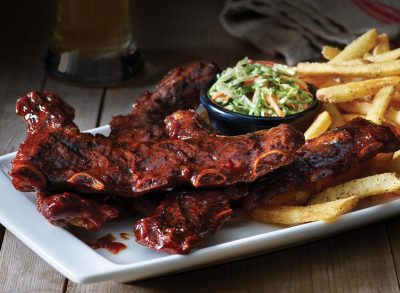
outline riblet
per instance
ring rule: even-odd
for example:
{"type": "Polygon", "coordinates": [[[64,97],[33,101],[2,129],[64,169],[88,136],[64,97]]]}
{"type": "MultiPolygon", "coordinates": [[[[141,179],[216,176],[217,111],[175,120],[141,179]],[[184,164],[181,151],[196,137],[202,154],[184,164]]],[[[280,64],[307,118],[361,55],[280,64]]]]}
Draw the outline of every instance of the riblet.
{"type": "MultiPolygon", "coordinates": [[[[220,70],[215,64],[195,63],[184,68],[180,67],[172,69],[158,84],[156,92],[152,93],[146,92],[137,98],[131,113],[125,116],[119,115],[110,122],[112,130],[110,136],[114,139],[129,141],[156,141],[165,138],[166,132],[163,122],[164,118],[174,110],[198,107],[200,88],[220,70]]],[[[49,195],[42,193],[38,193],[38,209],[52,224],[64,227],[77,226],[87,230],[99,229],[104,222],[133,212],[133,208],[138,212],[147,215],[155,209],[155,202],[151,200],[141,201],[137,200],[133,203],[130,199],[126,199],[109,196],[88,198],[88,195],[84,196],[65,192],[61,194],[49,195]]],[[[192,132],[199,136],[201,132],[197,125],[197,121],[193,121],[191,116],[185,120],[183,112],[179,120],[171,121],[170,129],[178,135],[184,127],[186,132],[196,127],[197,132],[192,132]]],[[[69,112],[72,120],[74,111],[65,104],[64,112],[69,112]]],[[[42,122],[53,122],[41,117],[42,122]]]]}
{"type": "Polygon", "coordinates": [[[233,211],[231,207],[232,202],[247,195],[248,189],[246,184],[239,184],[224,188],[203,190],[195,189],[190,190],[173,192],[164,200],[159,205],[152,216],[139,220],[136,224],[134,229],[136,240],[139,244],[146,246],[159,252],[164,252],[172,254],[185,254],[202,245],[211,236],[222,227],[222,225],[231,219],[233,211]]]}
{"type": "Polygon", "coordinates": [[[133,106],[132,112],[127,115],[120,115],[113,118],[110,124],[111,130],[110,137],[130,143],[139,142],[152,142],[168,138],[163,121],[165,117],[178,110],[196,109],[199,104],[199,96],[201,88],[220,71],[219,67],[212,63],[195,63],[185,68],[179,67],[173,69],[160,81],[155,92],[145,92],[139,96],[133,106]]]}
{"type": "Polygon", "coordinates": [[[250,194],[244,201],[244,205],[247,210],[251,210],[258,205],[266,204],[273,198],[278,197],[284,194],[289,194],[297,191],[301,188],[306,188],[312,186],[317,182],[326,184],[338,177],[349,172],[361,163],[370,159],[379,153],[393,152],[400,149],[400,139],[398,131],[394,127],[388,126],[375,125],[366,120],[359,118],[309,141],[297,150],[293,163],[269,174],[251,185],[250,194]]]}
{"type": "Polygon", "coordinates": [[[73,112],[69,106],[54,94],[33,92],[20,98],[17,103],[17,113],[25,118],[29,126],[27,139],[22,143],[16,157],[13,161],[13,167],[10,173],[15,187],[22,191],[45,190],[49,192],[68,191],[87,193],[102,193],[126,196],[135,196],[152,191],[182,186],[206,187],[230,185],[239,182],[250,182],[280,167],[291,163],[295,150],[304,143],[303,135],[292,127],[283,124],[275,128],[235,137],[226,137],[213,134],[185,139],[169,139],[151,144],[137,143],[122,145],[112,139],[80,132],[73,122],[73,112]],[[58,125],[64,126],[61,130],[58,125]]]}
{"type": "Polygon", "coordinates": [[[95,196],[88,196],[83,197],[73,193],[65,192],[61,194],[54,194],[50,195],[42,192],[37,192],[37,209],[48,221],[54,225],[63,227],[74,226],[89,230],[96,230],[100,228],[104,222],[120,217],[131,215],[135,213],[135,204],[130,198],[121,198],[113,196],[105,196],[101,197],[95,196]]]}
{"type": "MultiPolygon", "coordinates": [[[[374,125],[365,120],[355,120],[345,125],[308,142],[297,151],[293,164],[281,168],[254,182],[247,185],[250,193],[247,197],[242,191],[241,196],[234,195],[231,199],[231,193],[222,189],[186,191],[183,197],[179,194],[173,194],[164,202],[159,205],[154,214],[138,222],[135,227],[135,233],[137,242],[155,250],[170,253],[186,253],[202,245],[206,239],[222,226],[223,222],[229,221],[234,200],[244,197],[240,205],[251,211],[255,206],[267,203],[271,198],[285,196],[289,193],[295,192],[311,184],[336,177],[348,172],[360,163],[369,159],[381,152],[391,152],[400,149],[400,141],[396,130],[390,127],[374,125]],[[207,191],[214,200],[209,202],[207,191]],[[213,233],[208,233],[209,226],[213,233]],[[195,235],[206,235],[201,237],[195,235]]],[[[247,186],[242,183],[241,188],[247,186]]]]}

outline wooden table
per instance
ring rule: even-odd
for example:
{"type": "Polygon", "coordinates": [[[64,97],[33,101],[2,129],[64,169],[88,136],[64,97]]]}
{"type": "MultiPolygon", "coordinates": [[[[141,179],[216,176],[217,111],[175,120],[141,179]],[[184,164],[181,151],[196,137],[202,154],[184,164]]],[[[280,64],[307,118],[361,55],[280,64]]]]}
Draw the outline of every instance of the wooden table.
{"type": "MultiPolygon", "coordinates": [[[[18,97],[33,89],[50,90],[59,94],[75,107],[78,127],[87,129],[108,123],[113,115],[128,112],[135,97],[142,91],[151,87],[170,67],[201,59],[212,60],[226,67],[244,56],[261,57],[260,53],[250,46],[228,36],[222,29],[218,21],[218,14],[224,1],[132,1],[132,12],[135,35],[146,59],[146,72],[134,81],[117,88],[86,88],[65,84],[48,77],[43,69],[42,59],[49,43],[55,19],[56,1],[47,0],[3,1],[0,5],[0,102],[0,155],[16,150],[24,136],[25,126],[15,114],[15,102],[18,97]]],[[[112,282],[84,285],[78,285],[68,280],[41,259],[0,225],[0,292],[11,292],[168,292],[302,292],[399,292],[400,248],[400,217],[326,239],[317,241],[277,252],[217,266],[129,284],[120,284],[112,282]]]]}

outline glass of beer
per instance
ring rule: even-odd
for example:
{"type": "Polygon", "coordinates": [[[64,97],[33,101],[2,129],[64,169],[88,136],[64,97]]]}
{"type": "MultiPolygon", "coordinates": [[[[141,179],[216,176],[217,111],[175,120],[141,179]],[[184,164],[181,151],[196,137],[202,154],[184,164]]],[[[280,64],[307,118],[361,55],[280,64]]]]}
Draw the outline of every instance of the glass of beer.
{"type": "Polygon", "coordinates": [[[51,45],[45,58],[45,67],[50,75],[65,80],[96,86],[113,85],[133,77],[142,68],[142,59],[138,48],[133,40],[130,19],[129,0],[59,0],[58,12],[56,26],[51,45]]]}

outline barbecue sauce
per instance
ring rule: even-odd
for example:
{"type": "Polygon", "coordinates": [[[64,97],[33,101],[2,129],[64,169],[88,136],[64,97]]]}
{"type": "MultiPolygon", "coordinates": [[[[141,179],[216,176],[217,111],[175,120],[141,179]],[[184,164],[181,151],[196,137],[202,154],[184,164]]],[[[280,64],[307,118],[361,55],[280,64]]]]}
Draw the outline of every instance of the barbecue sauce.
{"type": "Polygon", "coordinates": [[[94,243],[90,242],[87,243],[90,247],[94,249],[98,249],[102,248],[107,249],[110,253],[114,254],[118,254],[121,251],[127,248],[128,247],[124,244],[120,242],[115,242],[116,238],[111,234],[110,233],[97,240],[94,243]]]}

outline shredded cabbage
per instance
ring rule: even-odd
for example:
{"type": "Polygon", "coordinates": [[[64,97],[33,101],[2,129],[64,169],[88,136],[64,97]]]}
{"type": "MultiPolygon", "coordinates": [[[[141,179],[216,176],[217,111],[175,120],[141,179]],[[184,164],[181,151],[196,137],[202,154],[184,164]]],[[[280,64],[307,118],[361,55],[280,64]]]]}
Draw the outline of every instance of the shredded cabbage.
{"type": "Polygon", "coordinates": [[[222,73],[217,76],[217,80],[209,90],[209,95],[215,103],[229,110],[247,115],[262,116],[282,117],[304,111],[313,104],[313,96],[309,91],[306,83],[299,79],[295,68],[280,64],[276,64],[266,61],[252,61],[246,57],[238,62],[235,67],[225,69],[222,73]]]}

